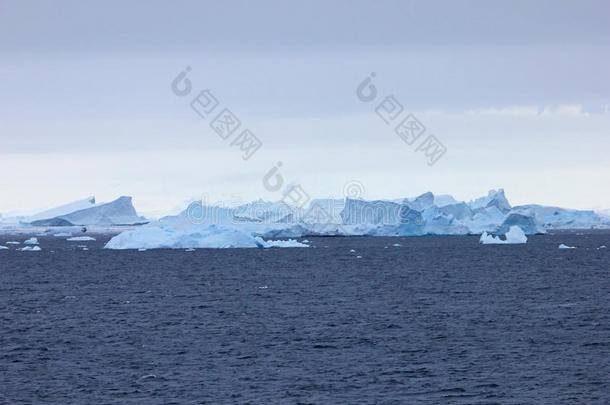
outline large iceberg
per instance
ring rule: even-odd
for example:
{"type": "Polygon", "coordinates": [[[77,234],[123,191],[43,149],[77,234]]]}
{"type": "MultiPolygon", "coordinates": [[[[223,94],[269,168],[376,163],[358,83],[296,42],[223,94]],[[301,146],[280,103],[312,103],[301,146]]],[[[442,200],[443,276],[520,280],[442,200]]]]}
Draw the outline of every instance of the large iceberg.
{"type": "Polygon", "coordinates": [[[47,210],[38,213],[22,219],[22,222],[31,223],[35,221],[43,220],[58,217],[72,213],[81,210],[93,207],[95,206],[95,197],[92,196],[85,199],[66,204],[47,210]]]}
{"type": "Polygon", "coordinates": [[[247,248],[264,247],[257,239],[246,232],[235,228],[229,228],[216,225],[196,226],[187,229],[175,229],[170,227],[156,226],[144,226],[130,231],[126,231],[114,237],[105,245],[105,249],[145,249],[168,248],[172,249],[193,248],[247,248]]]}
{"type": "Polygon", "coordinates": [[[273,240],[265,241],[261,236],[256,236],[251,232],[233,227],[213,225],[196,225],[183,229],[176,229],[171,227],[151,225],[124,232],[114,237],[105,245],[105,249],[153,249],[162,248],[177,249],[210,248],[259,248],[282,247],[308,247],[308,245],[292,240],[273,240]]]}
{"type": "Polygon", "coordinates": [[[591,210],[576,210],[550,206],[531,205],[515,206],[511,212],[534,218],[537,223],[545,229],[583,229],[606,228],[610,225],[610,219],[604,217],[591,210]]]}
{"type": "MultiPolygon", "coordinates": [[[[24,224],[22,216],[21,226],[72,226],[78,231],[78,226],[112,227],[122,225],[142,225],[140,229],[128,230],[112,239],[106,247],[119,249],[134,248],[263,247],[269,247],[273,240],[311,236],[397,236],[485,234],[484,240],[496,240],[489,234],[514,234],[515,227],[525,235],[544,233],[550,229],[610,228],[610,218],[588,211],[533,205],[511,206],[503,189],[489,191],[485,196],[467,202],[459,201],[448,195],[435,195],[429,191],[418,196],[388,200],[340,199],[313,199],[307,207],[293,207],[282,201],[273,202],[258,200],[246,204],[225,206],[194,202],[178,215],[168,216],[144,226],[147,220],[137,215],[130,197],[122,197],[110,203],[96,204],[93,197],[27,217],[31,222],[24,224]]],[[[274,246],[295,245],[300,242],[279,241],[274,246]]]]}
{"type": "MultiPolygon", "coordinates": [[[[94,204],[89,207],[52,217],[38,219],[30,222],[31,226],[72,226],[76,225],[91,226],[100,226],[104,227],[128,225],[136,225],[143,224],[148,222],[146,218],[138,216],[136,211],[132,204],[132,198],[127,196],[123,196],[109,203],[94,204]]],[[[40,218],[43,213],[33,216],[40,218]]],[[[58,209],[50,211],[54,212],[58,209]]]]}

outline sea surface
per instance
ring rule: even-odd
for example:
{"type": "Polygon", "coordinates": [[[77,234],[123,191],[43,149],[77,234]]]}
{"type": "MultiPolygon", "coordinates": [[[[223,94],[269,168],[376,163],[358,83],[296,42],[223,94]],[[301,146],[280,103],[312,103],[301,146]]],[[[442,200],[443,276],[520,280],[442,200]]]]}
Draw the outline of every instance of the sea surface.
{"type": "Polygon", "coordinates": [[[610,249],[597,249],[603,245],[610,246],[610,232],[599,231],[532,236],[526,245],[478,245],[478,237],[355,237],[309,238],[312,248],[111,251],[101,249],[111,235],[95,235],[95,242],[70,242],[54,236],[39,237],[41,252],[19,252],[5,241],[23,241],[31,235],[0,235],[0,244],[12,249],[0,252],[0,404],[221,404],[225,403],[282,404],[421,404],[609,404],[610,396],[610,249]],[[558,250],[560,242],[577,249],[558,250]]]}

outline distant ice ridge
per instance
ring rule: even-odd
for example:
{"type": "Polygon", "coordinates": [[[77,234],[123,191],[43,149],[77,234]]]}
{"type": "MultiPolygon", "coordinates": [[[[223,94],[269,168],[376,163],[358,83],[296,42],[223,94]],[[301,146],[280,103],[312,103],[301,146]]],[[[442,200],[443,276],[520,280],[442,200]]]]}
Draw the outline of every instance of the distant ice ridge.
{"type": "Polygon", "coordinates": [[[125,225],[135,225],[147,223],[147,219],[137,215],[136,211],[132,204],[132,198],[127,196],[123,196],[111,202],[96,204],[94,196],[86,199],[63,205],[59,207],[43,211],[34,215],[9,218],[2,218],[2,223],[16,224],[22,227],[27,226],[50,227],[91,226],[107,227],[125,225]]]}
{"type": "Polygon", "coordinates": [[[521,228],[517,226],[511,226],[509,230],[505,235],[505,239],[501,239],[499,236],[495,236],[491,235],[486,232],[483,233],[480,238],[480,244],[523,244],[527,242],[527,238],[525,234],[521,228]]]}

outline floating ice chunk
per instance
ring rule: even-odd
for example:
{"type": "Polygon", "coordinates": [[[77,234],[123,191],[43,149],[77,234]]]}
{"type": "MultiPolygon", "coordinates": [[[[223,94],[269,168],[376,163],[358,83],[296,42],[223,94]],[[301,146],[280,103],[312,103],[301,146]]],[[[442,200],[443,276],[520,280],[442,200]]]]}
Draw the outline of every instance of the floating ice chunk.
{"type": "Polygon", "coordinates": [[[302,243],[309,243],[309,240],[305,239],[306,240],[302,240],[302,243]]]}
{"type": "Polygon", "coordinates": [[[42,249],[38,246],[28,246],[24,247],[17,250],[24,251],[41,251],[42,249]]]}
{"type": "Polygon", "coordinates": [[[302,243],[292,239],[286,240],[271,240],[265,241],[261,238],[257,236],[256,240],[261,243],[264,248],[279,247],[309,247],[309,245],[302,243]]]}
{"type": "Polygon", "coordinates": [[[561,249],[575,249],[575,247],[573,246],[569,246],[562,243],[563,244],[560,244],[558,248],[561,249]]]}
{"type": "Polygon", "coordinates": [[[8,250],[9,248],[5,246],[0,245],[0,250],[8,250]]]}
{"type": "Polygon", "coordinates": [[[601,246],[596,249],[603,249],[608,248],[604,245],[601,246]]]}
{"type": "Polygon", "coordinates": [[[479,243],[484,244],[523,244],[527,242],[527,238],[525,234],[521,228],[517,226],[511,226],[509,230],[505,235],[505,239],[500,239],[500,237],[491,235],[486,232],[481,235],[479,243]]]}
{"type": "Polygon", "coordinates": [[[192,248],[189,248],[184,251],[189,252],[193,252],[196,250],[192,248]]]}
{"type": "Polygon", "coordinates": [[[72,235],[72,233],[66,232],[62,232],[60,233],[54,234],[55,237],[71,237],[72,235]]]}
{"type": "Polygon", "coordinates": [[[350,253],[355,253],[356,251],[354,249],[350,249],[350,253]]]}
{"type": "Polygon", "coordinates": [[[359,259],[363,257],[359,255],[355,257],[358,258],[359,258],[359,259]]]}
{"type": "Polygon", "coordinates": [[[15,245],[19,245],[20,243],[21,242],[13,241],[7,241],[6,244],[15,245]]]}
{"type": "Polygon", "coordinates": [[[65,240],[70,241],[95,241],[96,239],[92,237],[87,236],[84,236],[80,237],[71,237],[65,240]]]}
{"type": "Polygon", "coordinates": [[[402,245],[398,243],[394,243],[392,246],[396,247],[400,247],[402,245]]]}
{"type": "Polygon", "coordinates": [[[166,248],[175,249],[198,248],[247,248],[266,247],[261,237],[255,238],[249,233],[242,230],[213,224],[204,226],[196,226],[185,229],[177,229],[167,226],[147,226],[124,232],[114,237],[105,245],[105,249],[135,249],[144,248],[149,249],[166,248]]]}
{"type": "Polygon", "coordinates": [[[139,249],[138,250],[138,251],[143,252],[143,251],[147,251],[147,249],[141,248],[139,249]]]}
{"type": "Polygon", "coordinates": [[[24,244],[29,245],[37,245],[38,243],[38,239],[35,237],[33,237],[23,242],[24,244]]]}

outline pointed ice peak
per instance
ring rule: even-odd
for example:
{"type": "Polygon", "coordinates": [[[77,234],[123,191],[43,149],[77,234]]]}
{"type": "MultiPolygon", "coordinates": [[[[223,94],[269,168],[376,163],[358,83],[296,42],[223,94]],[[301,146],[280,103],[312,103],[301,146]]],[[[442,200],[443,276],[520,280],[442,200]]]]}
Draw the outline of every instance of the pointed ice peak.
{"type": "Polygon", "coordinates": [[[501,188],[497,190],[493,189],[489,191],[487,196],[481,197],[469,202],[468,204],[473,210],[495,206],[502,212],[508,212],[511,208],[510,204],[506,198],[504,193],[504,189],[501,188]]]}
{"type": "Polygon", "coordinates": [[[411,201],[409,203],[410,208],[418,211],[422,211],[431,206],[434,205],[434,194],[431,192],[427,192],[422,194],[411,201]]]}

